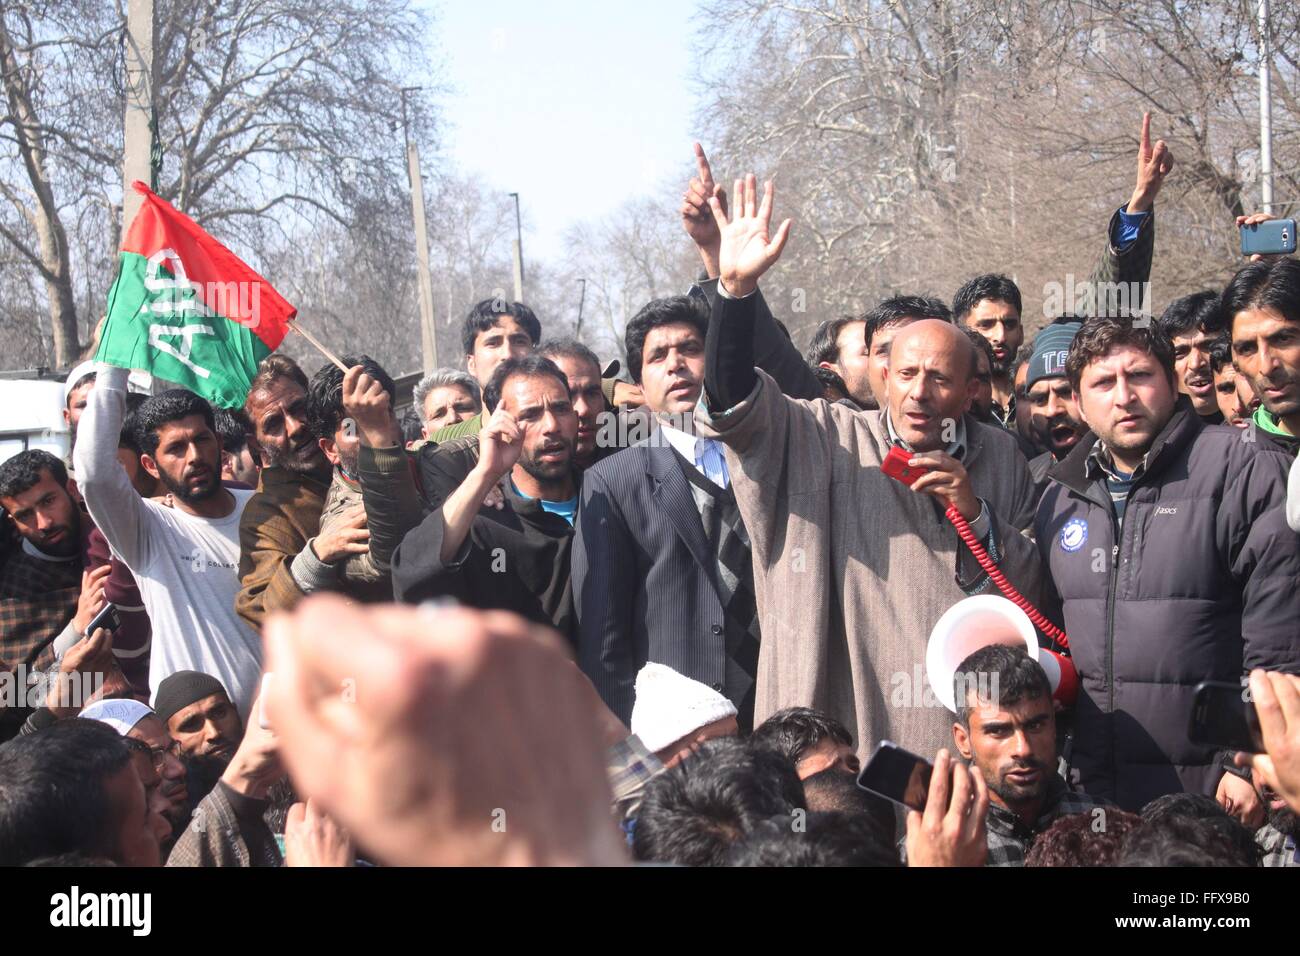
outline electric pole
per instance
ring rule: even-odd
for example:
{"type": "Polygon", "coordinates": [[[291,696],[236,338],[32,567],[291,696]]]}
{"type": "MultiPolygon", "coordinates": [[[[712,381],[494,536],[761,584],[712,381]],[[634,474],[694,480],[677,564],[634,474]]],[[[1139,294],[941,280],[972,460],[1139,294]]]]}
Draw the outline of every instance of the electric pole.
{"type": "Polygon", "coordinates": [[[520,206],[519,194],[515,192],[509,194],[515,200],[516,222],[516,238],[513,244],[515,301],[523,302],[524,269],[522,253],[522,236],[520,206]]]}
{"type": "Polygon", "coordinates": [[[575,338],[580,338],[580,333],[583,314],[583,309],[585,301],[585,290],[587,282],[587,278],[579,278],[578,280],[581,285],[581,290],[577,321],[575,328],[575,338]]]}
{"type": "Polygon", "coordinates": [[[132,181],[139,180],[151,185],[153,132],[152,127],[155,82],[154,57],[154,0],[129,0],[127,12],[127,28],[124,45],[126,107],[124,116],[123,199],[122,235],[126,233],[144,199],[130,187],[132,181]]]}
{"type": "Polygon", "coordinates": [[[402,122],[406,152],[408,179],[411,192],[413,224],[416,245],[423,356],[423,369],[426,374],[439,367],[430,272],[428,244],[422,178],[417,144],[410,138],[407,111],[407,94],[420,87],[406,87],[401,89],[402,122]]]}

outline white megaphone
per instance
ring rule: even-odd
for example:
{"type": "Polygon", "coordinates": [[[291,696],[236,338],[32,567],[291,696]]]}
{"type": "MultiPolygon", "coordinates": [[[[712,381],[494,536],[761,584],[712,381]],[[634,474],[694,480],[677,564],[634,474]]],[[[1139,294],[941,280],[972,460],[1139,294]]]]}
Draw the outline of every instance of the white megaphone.
{"type": "Polygon", "coordinates": [[[995,644],[1023,647],[1028,655],[1039,662],[1047,676],[1054,698],[1066,706],[1073,705],[1079,687],[1077,673],[1069,658],[1039,646],[1035,627],[1025,612],[1010,600],[997,595],[978,595],[960,600],[947,610],[933,628],[927,645],[926,668],[929,683],[938,700],[955,714],[957,709],[954,697],[954,678],[960,664],[979,648],[995,644]]]}

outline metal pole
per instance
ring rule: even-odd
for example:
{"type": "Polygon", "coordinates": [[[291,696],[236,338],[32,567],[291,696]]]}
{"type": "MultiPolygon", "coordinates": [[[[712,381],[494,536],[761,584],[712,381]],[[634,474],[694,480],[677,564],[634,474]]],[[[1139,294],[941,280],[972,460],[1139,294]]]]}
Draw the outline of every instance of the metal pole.
{"type": "Polygon", "coordinates": [[[1270,72],[1271,49],[1268,0],[1260,0],[1258,10],[1258,22],[1260,38],[1259,90],[1260,102],[1260,179],[1262,212],[1273,213],[1273,201],[1272,138],[1270,72]]]}
{"type": "Polygon", "coordinates": [[[515,301],[523,302],[524,268],[522,252],[522,234],[519,193],[515,192],[509,194],[515,200],[516,218],[516,238],[513,244],[515,301]]]}
{"type": "Polygon", "coordinates": [[[127,32],[124,42],[126,105],[124,118],[123,193],[122,235],[127,232],[144,199],[129,186],[133,180],[140,180],[149,185],[151,178],[151,159],[152,133],[150,129],[155,85],[154,58],[154,0],[129,0],[127,15],[127,32]]]}
{"type": "Polygon", "coordinates": [[[575,327],[575,338],[580,338],[580,332],[583,313],[583,308],[585,301],[585,290],[587,282],[587,278],[579,278],[578,280],[581,285],[581,293],[576,326],[575,327]]]}
{"type": "Polygon", "coordinates": [[[422,180],[417,143],[410,139],[407,119],[406,94],[418,87],[408,87],[401,90],[403,128],[406,151],[408,179],[411,191],[413,226],[417,256],[419,301],[420,307],[423,369],[426,374],[439,367],[429,260],[429,253],[422,180]]]}

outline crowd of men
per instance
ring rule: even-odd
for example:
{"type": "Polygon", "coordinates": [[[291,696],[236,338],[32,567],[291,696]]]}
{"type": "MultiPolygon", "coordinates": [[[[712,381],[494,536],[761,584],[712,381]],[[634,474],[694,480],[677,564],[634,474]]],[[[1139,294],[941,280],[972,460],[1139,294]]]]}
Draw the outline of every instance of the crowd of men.
{"type": "Polygon", "coordinates": [[[241,408],[219,409],[183,388],[138,395],[129,370],[87,362],[67,376],[64,414],[74,440],[69,460],[31,449],[0,463],[5,548],[0,574],[0,863],[194,866],[656,862],[692,865],[1300,865],[1300,527],[1300,470],[1300,260],[1270,256],[1245,264],[1225,287],[1177,297],[1158,318],[1114,290],[1147,289],[1155,250],[1155,201],[1174,159],[1143,122],[1133,193],[1109,218],[1083,300],[1027,340],[1020,288],[1004,274],[971,277],[948,304],[919,290],[821,325],[801,355],[759,284],[783,252],[792,224],[773,227],[774,188],[748,177],[722,190],[701,149],[680,213],[704,270],[686,294],[650,301],[628,323],[622,360],[604,363],[581,341],[544,338],[541,320],[524,303],[484,300],[463,321],[464,370],[438,369],[416,385],[412,415],[399,417],[393,376],[365,354],[325,363],[312,376],[280,353],[262,361],[241,408]],[[1013,587],[1067,635],[1039,642],[1074,661],[1079,698],[1063,708],[1035,655],[994,642],[960,664],[952,711],[918,687],[931,628],[957,601],[1000,589],[954,525],[966,526],[1013,587]],[[1266,752],[1246,755],[1193,743],[1187,725],[1201,681],[1236,683],[1258,711],[1266,752]],[[859,767],[883,740],[934,760],[923,810],[902,810],[856,784],[859,767]],[[908,485],[881,468],[899,450],[921,476],[908,485]]]}

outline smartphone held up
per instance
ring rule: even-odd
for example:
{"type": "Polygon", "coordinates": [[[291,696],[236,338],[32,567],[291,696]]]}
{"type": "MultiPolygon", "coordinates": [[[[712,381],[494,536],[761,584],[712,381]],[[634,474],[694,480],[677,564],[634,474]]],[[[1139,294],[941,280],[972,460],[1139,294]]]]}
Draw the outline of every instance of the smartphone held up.
{"type": "Polygon", "coordinates": [[[886,740],[880,743],[858,776],[859,787],[912,810],[923,811],[925,807],[933,769],[933,763],[886,740]]]}
{"type": "Polygon", "coordinates": [[[1222,749],[1258,753],[1265,752],[1261,729],[1254,703],[1248,700],[1248,687],[1227,682],[1206,681],[1196,685],[1188,733],[1192,743],[1222,749]]]}
{"type": "Polygon", "coordinates": [[[84,632],[83,639],[95,633],[99,629],[104,629],[114,634],[122,625],[115,604],[111,603],[105,603],[103,608],[95,614],[88,624],[84,632]]]}
{"type": "Polygon", "coordinates": [[[1243,256],[1260,255],[1293,255],[1296,250],[1296,219],[1275,219],[1240,226],[1241,252],[1243,256]]]}

